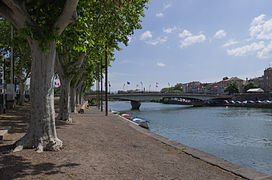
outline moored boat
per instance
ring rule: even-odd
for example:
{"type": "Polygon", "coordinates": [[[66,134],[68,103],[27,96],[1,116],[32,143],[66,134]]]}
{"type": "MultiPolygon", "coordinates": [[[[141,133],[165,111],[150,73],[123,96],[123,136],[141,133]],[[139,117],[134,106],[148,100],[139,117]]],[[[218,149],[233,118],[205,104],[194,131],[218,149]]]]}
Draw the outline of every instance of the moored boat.
{"type": "Polygon", "coordinates": [[[132,121],[136,123],[140,126],[144,128],[149,129],[148,123],[150,122],[147,120],[141,119],[137,117],[133,118],[132,121]]]}
{"type": "Polygon", "coordinates": [[[134,119],[134,116],[130,114],[124,113],[122,114],[121,115],[121,116],[127,119],[132,120],[133,117],[134,119]]]}

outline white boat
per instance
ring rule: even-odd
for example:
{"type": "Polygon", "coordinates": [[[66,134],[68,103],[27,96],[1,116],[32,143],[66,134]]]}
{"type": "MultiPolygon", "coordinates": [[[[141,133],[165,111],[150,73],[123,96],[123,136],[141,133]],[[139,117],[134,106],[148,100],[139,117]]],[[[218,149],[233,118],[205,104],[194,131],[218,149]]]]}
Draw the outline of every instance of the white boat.
{"type": "Polygon", "coordinates": [[[111,109],[111,113],[116,114],[118,114],[120,112],[112,110],[111,109]]]}
{"type": "Polygon", "coordinates": [[[141,119],[137,117],[135,118],[133,118],[132,121],[138,124],[138,125],[147,129],[149,129],[148,122],[149,124],[149,121],[141,119]]]}

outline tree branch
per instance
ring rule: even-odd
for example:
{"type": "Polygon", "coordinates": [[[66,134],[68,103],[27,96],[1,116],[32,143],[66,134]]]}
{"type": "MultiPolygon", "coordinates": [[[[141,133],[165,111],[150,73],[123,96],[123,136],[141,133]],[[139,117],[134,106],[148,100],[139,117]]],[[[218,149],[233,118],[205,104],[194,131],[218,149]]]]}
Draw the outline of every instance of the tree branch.
{"type": "Polygon", "coordinates": [[[63,66],[62,65],[61,60],[57,52],[56,53],[55,68],[57,72],[59,75],[60,76],[64,76],[63,66]]]}
{"type": "Polygon", "coordinates": [[[59,35],[63,32],[66,27],[67,26],[72,22],[77,20],[78,18],[76,10],[78,3],[79,0],[66,0],[63,10],[61,14],[54,25],[54,29],[57,30],[57,31],[59,35]]]}
{"type": "Polygon", "coordinates": [[[84,59],[87,55],[86,53],[83,53],[79,56],[81,57],[78,57],[76,61],[70,64],[69,63],[69,67],[72,67],[73,66],[77,68],[81,67],[82,64],[84,59]]]}
{"type": "Polygon", "coordinates": [[[26,22],[31,23],[32,23],[31,19],[25,8],[24,1],[20,0],[2,0],[0,3],[0,16],[4,17],[6,19],[11,23],[12,23],[14,27],[18,29],[23,28],[26,22]]]}
{"type": "Polygon", "coordinates": [[[28,71],[24,79],[24,83],[30,76],[31,72],[29,71],[28,71]]]}

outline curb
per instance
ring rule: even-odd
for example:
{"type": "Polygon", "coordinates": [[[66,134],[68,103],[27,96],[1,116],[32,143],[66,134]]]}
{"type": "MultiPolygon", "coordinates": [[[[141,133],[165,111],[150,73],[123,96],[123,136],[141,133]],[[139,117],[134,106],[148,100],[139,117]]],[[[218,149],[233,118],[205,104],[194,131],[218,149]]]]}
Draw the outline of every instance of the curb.
{"type": "Polygon", "coordinates": [[[194,148],[192,148],[172,140],[159,135],[152,132],[137,125],[132,122],[122,118],[119,119],[124,120],[125,120],[130,123],[129,126],[142,133],[159,141],[163,143],[164,144],[171,146],[193,157],[201,160],[207,163],[220,168],[226,171],[234,174],[241,177],[251,180],[272,180],[272,176],[270,176],[264,173],[256,171],[256,170],[243,167],[230,162],[223,159],[210,154],[199,150],[194,148]]]}

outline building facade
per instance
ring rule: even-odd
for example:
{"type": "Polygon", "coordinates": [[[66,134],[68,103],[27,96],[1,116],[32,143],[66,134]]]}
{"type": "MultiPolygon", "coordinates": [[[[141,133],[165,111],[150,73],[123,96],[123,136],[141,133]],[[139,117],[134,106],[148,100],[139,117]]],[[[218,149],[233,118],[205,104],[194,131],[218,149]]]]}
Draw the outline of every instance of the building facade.
{"type": "Polygon", "coordinates": [[[263,78],[264,80],[264,91],[267,92],[271,93],[272,91],[272,69],[271,67],[266,69],[265,69],[263,78]]]}
{"type": "Polygon", "coordinates": [[[231,82],[237,82],[238,86],[240,90],[240,92],[243,92],[243,88],[245,84],[245,81],[242,79],[235,77],[229,78],[225,77],[224,79],[223,77],[223,80],[217,83],[218,89],[218,94],[227,94],[227,92],[225,92],[225,89],[229,86],[231,82]]]}

